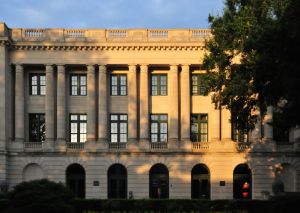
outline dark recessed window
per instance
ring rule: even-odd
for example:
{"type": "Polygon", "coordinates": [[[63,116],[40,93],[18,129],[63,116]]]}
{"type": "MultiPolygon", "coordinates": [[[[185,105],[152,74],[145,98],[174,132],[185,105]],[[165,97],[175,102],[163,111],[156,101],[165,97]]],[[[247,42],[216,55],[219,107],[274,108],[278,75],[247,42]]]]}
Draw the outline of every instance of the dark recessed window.
{"type": "Polygon", "coordinates": [[[208,140],[208,115],[206,114],[192,114],[191,117],[191,138],[192,142],[207,142],[208,140]]]}
{"type": "Polygon", "coordinates": [[[197,96],[207,96],[207,90],[206,86],[204,82],[204,78],[205,74],[193,74],[192,77],[192,86],[191,88],[192,92],[191,90],[192,95],[197,96]]]}
{"type": "Polygon", "coordinates": [[[151,120],[151,142],[167,142],[168,136],[168,115],[166,114],[151,114],[150,118],[151,120]]]}
{"type": "Polygon", "coordinates": [[[166,96],[167,94],[167,75],[165,74],[155,74],[151,75],[151,95],[154,96],[166,96]]]}
{"type": "Polygon", "coordinates": [[[46,79],[45,74],[30,74],[30,95],[45,95],[46,93],[46,79]]]}
{"type": "Polygon", "coordinates": [[[86,142],[87,132],[87,115],[85,114],[71,114],[70,117],[70,139],[71,143],[82,143],[86,142]]]}
{"type": "Polygon", "coordinates": [[[45,141],[45,114],[29,114],[29,138],[30,142],[41,142],[45,141]]]}
{"type": "Polygon", "coordinates": [[[110,138],[112,143],[116,143],[119,142],[123,143],[127,142],[127,134],[128,130],[127,125],[127,115],[125,114],[111,114],[110,117],[110,138]]]}
{"type": "Polygon", "coordinates": [[[71,84],[70,90],[70,94],[73,96],[83,96],[87,95],[87,79],[86,75],[82,74],[75,74],[77,75],[72,74],[70,80],[71,78],[70,86],[71,84]]]}
{"type": "Polygon", "coordinates": [[[111,95],[114,96],[126,96],[127,94],[127,75],[125,74],[112,74],[111,77],[111,95]]]}

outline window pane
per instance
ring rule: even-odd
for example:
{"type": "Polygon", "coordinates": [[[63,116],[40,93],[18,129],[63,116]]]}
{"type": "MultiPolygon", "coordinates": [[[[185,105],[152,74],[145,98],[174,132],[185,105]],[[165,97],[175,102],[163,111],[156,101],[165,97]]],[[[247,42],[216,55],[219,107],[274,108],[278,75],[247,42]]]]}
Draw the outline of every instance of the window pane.
{"type": "Polygon", "coordinates": [[[77,123],[71,123],[71,133],[77,133],[77,123]]]}
{"type": "Polygon", "coordinates": [[[118,120],[118,115],[111,115],[111,120],[118,120]]]}
{"type": "Polygon", "coordinates": [[[121,85],[126,85],[127,77],[125,76],[120,76],[120,81],[121,85]]]}
{"type": "Polygon", "coordinates": [[[111,94],[114,95],[118,95],[118,93],[117,86],[112,86],[111,89],[111,94]]]}
{"type": "Polygon", "coordinates": [[[158,123],[151,123],[151,133],[158,133],[158,123]]]}
{"type": "Polygon", "coordinates": [[[80,120],[82,121],[86,121],[87,120],[87,116],[85,115],[80,115],[80,120]]]}
{"type": "Polygon", "coordinates": [[[160,120],[167,121],[167,115],[160,115],[160,120]]]}
{"type": "Polygon", "coordinates": [[[77,142],[77,134],[71,134],[71,141],[72,143],[77,142]]]}
{"type": "Polygon", "coordinates": [[[120,142],[127,142],[127,134],[120,134],[120,142]]]}
{"type": "Polygon", "coordinates": [[[193,95],[197,95],[198,93],[198,87],[196,86],[192,86],[192,93],[193,95]]]}
{"type": "Polygon", "coordinates": [[[127,123],[120,123],[120,133],[127,133],[127,123]]]}
{"type": "Polygon", "coordinates": [[[207,115],[201,115],[200,118],[202,121],[207,121],[207,115]]]}
{"type": "Polygon", "coordinates": [[[72,93],[70,94],[74,95],[77,95],[77,86],[72,86],[72,93]]]}
{"type": "Polygon", "coordinates": [[[192,84],[193,86],[197,86],[198,84],[198,79],[197,75],[193,75],[192,78],[192,84]]]}
{"type": "Polygon", "coordinates": [[[71,115],[71,120],[77,120],[77,118],[78,120],[77,115],[71,115]]]}
{"type": "Polygon", "coordinates": [[[117,134],[111,134],[111,142],[118,142],[117,139],[117,134]]]}
{"type": "Polygon", "coordinates": [[[87,131],[86,127],[86,123],[80,123],[80,133],[86,133],[87,131]]]}
{"type": "Polygon", "coordinates": [[[167,95],[167,90],[166,86],[161,86],[161,95],[167,95]]]}
{"type": "Polygon", "coordinates": [[[160,126],[160,132],[163,133],[167,133],[167,123],[161,123],[160,126]]]}
{"type": "Polygon", "coordinates": [[[160,134],[160,141],[163,142],[167,142],[167,134],[160,134]]]}
{"type": "Polygon", "coordinates": [[[150,84],[154,85],[157,85],[157,76],[153,75],[152,78],[152,83],[150,84]]]}
{"type": "Polygon", "coordinates": [[[80,142],[82,143],[86,142],[86,134],[80,134],[80,142]]]}
{"type": "Polygon", "coordinates": [[[198,133],[199,129],[198,127],[198,123],[193,123],[191,126],[191,132],[194,133],[198,133]]]}
{"type": "Polygon", "coordinates": [[[45,87],[46,84],[45,77],[46,76],[42,75],[40,77],[40,85],[44,85],[45,87]]]}
{"type": "Polygon", "coordinates": [[[74,86],[72,85],[77,86],[77,76],[72,76],[71,79],[71,85],[74,86]]]}
{"type": "Polygon", "coordinates": [[[46,93],[46,91],[45,86],[40,86],[40,95],[45,95],[46,93]]]}
{"type": "Polygon", "coordinates": [[[111,84],[116,86],[117,84],[117,76],[111,76],[111,84]]]}
{"type": "Polygon", "coordinates": [[[86,95],[86,86],[81,86],[80,89],[80,94],[82,95],[86,95]]]}
{"type": "Polygon", "coordinates": [[[80,84],[82,85],[86,85],[86,76],[80,76],[80,84]]]}
{"type": "Polygon", "coordinates": [[[161,85],[167,85],[167,76],[163,75],[161,75],[160,78],[161,85]]]}
{"type": "Polygon", "coordinates": [[[37,85],[37,76],[32,76],[31,79],[31,85],[37,85]]]}
{"type": "Polygon", "coordinates": [[[152,84],[151,94],[153,95],[157,95],[157,86],[153,86],[152,84]]]}
{"type": "Polygon", "coordinates": [[[120,115],[120,120],[128,121],[127,120],[127,115],[120,115]]]}
{"type": "Polygon", "coordinates": [[[118,127],[117,123],[111,123],[111,133],[118,133],[118,127]]]}
{"type": "Polygon", "coordinates": [[[121,86],[120,91],[120,95],[121,95],[125,96],[127,93],[127,87],[125,86],[121,86]]]}
{"type": "Polygon", "coordinates": [[[157,134],[151,134],[151,142],[158,142],[157,134]]]}
{"type": "Polygon", "coordinates": [[[31,94],[33,95],[37,95],[37,86],[32,86],[32,89],[31,94]]]}
{"type": "Polygon", "coordinates": [[[201,133],[204,134],[202,133],[207,133],[207,123],[201,123],[200,125],[201,133]]]}

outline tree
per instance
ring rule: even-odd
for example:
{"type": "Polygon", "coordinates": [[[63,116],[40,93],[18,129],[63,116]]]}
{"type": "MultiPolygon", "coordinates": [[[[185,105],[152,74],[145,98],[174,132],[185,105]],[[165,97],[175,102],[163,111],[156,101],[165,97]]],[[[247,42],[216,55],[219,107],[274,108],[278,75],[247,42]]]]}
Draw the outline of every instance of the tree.
{"type": "Polygon", "coordinates": [[[9,213],[28,213],[26,212],[35,213],[70,213],[74,212],[73,208],[70,204],[70,202],[73,197],[72,192],[63,185],[63,184],[50,181],[46,179],[36,180],[28,182],[23,182],[19,184],[9,193],[8,199],[9,201],[7,210],[4,212],[9,213]]]}
{"type": "Polygon", "coordinates": [[[209,15],[209,20],[211,27],[212,38],[206,42],[207,53],[204,59],[204,66],[208,73],[208,78],[207,82],[210,91],[214,92],[213,101],[217,107],[224,106],[231,110],[232,115],[231,121],[238,129],[249,130],[253,128],[257,118],[253,112],[259,107],[262,115],[266,112],[266,107],[270,105],[275,106],[277,112],[280,114],[281,126],[287,128],[300,123],[300,117],[298,111],[300,104],[299,86],[300,74],[299,66],[297,64],[297,49],[300,39],[300,18],[299,14],[300,6],[299,1],[295,0],[226,0],[224,9],[222,15],[213,16],[209,15]]]}

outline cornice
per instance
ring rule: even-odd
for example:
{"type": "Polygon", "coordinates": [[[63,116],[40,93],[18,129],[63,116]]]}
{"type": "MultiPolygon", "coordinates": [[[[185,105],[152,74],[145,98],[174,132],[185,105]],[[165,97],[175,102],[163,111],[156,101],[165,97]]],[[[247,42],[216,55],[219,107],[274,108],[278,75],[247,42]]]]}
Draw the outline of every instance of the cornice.
{"type": "Polygon", "coordinates": [[[58,45],[52,44],[54,45],[32,44],[15,44],[11,45],[11,49],[15,50],[36,51],[34,50],[41,51],[197,51],[202,50],[204,49],[204,45],[200,43],[197,44],[175,45],[160,45],[156,44],[152,45],[112,45],[109,44],[105,45],[58,45]]]}

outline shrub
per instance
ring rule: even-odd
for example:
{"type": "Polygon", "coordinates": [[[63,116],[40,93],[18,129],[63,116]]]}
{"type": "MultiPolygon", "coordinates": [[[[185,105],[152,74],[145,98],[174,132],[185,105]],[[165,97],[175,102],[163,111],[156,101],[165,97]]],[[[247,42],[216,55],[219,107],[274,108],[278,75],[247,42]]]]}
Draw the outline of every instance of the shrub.
{"type": "Polygon", "coordinates": [[[36,180],[28,182],[23,182],[17,185],[8,195],[8,206],[5,213],[63,213],[74,213],[73,207],[69,204],[72,198],[72,192],[63,185],[63,184],[50,181],[46,179],[36,180]]]}

